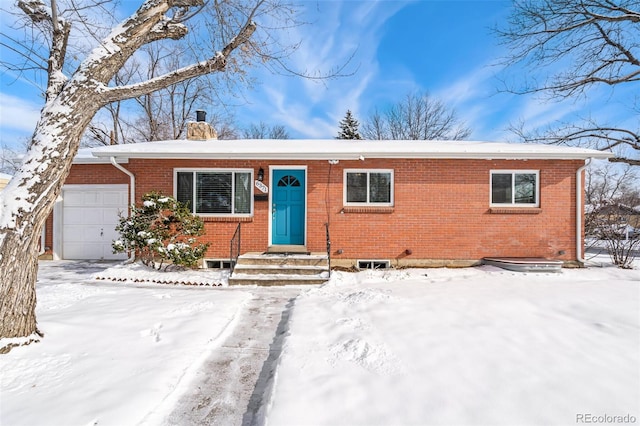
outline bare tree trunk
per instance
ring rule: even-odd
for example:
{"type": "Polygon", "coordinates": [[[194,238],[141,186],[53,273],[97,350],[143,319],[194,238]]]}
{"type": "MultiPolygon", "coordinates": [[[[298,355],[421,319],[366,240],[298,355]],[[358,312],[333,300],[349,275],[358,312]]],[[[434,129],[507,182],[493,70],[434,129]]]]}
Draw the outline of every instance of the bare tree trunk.
{"type": "Polygon", "coordinates": [[[37,328],[35,312],[36,300],[35,284],[37,273],[37,243],[39,236],[39,232],[31,232],[24,236],[19,235],[16,231],[4,234],[4,242],[0,264],[0,293],[3,297],[0,301],[0,335],[9,338],[28,337],[21,342],[17,341],[11,342],[0,348],[0,353],[5,353],[12,347],[38,340],[43,335],[37,328]]]}
{"type": "MultiPolygon", "coordinates": [[[[95,89],[84,86],[70,91],[64,91],[53,101],[48,103],[43,110],[28,152],[21,167],[0,196],[0,338],[27,337],[23,344],[36,339],[43,334],[37,329],[35,314],[38,242],[42,228],[71,169],[72,158],[76,155],[82,133],[99,107],[88,95],[95,89]]],[[[0,346],[0,352],[9,350],[15,343],[0,346]]]]}

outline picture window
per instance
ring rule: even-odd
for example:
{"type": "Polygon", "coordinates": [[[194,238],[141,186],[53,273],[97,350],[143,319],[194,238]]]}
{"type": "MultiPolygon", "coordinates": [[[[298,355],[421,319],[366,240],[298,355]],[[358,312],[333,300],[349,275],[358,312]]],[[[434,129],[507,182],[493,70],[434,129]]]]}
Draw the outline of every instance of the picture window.
{"type": "Polygon", "coordinates": [[[251,215],[253,206],[252,197],[252,171],[216,170],[178,170],[175,177],[176,187],[176,200],[186,204],[192,213],[206,215],[251,215]]]}

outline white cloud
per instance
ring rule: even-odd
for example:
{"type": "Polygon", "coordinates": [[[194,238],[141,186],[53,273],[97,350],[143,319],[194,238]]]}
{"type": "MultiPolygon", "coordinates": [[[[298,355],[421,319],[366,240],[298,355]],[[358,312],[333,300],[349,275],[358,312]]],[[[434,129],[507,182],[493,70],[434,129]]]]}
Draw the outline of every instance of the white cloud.
{"type": "Polygon", "coordinates": [[[498,92],[499,82],[494,76],[495,68],[487,65],[483,65],[471,70],[461,77],[431,93],[448,106],[456,109],[458,115],[472,130],[472,138],[480,140],[515,140],[515,135],[507,129],[512,125],[516,126],[523,122],[526,131],[532,131],[569,123],[579,123],[588,118],[593,118],[603,123],[619,121],[632,115],[628,103],[620,102],[618,98],[605,89],[594,89],[589,92],[589,99],[582,98],[559,101],[546,100],[542,95],[531,94],[521,95],[505,92],[498,92]]]}
{"type": "Polygon", "coordinates": [[[445,85],[430,91],[431,95],[442,102],[449,108],[455,109],[459,119],[472,130],[471,139],[492,141],[505,140],[505,130],[508,126],[509,107],[507,105],[513,97],[508,94],[496,93],[494,75],[495,70],[489,65],[481,64],[445,85]],[[508,120],[506,121],[496,120],[496,116],[508,120]]]}
{"type": "Polygon", "coordinates": [[[463,105],[471,101],[477,101],[478,98],[488,98],[495,89],[493,81],[494,71],[490,66],[484,64],[477,67],[452,83],[434,93],[438,98],[448,105],[454,106],[463,105]]]}
{"type": "Polygon", "coordinates": [[[15,96],[4,93],[0,93],[0,124],[2,128],[14,130],[27,131],[33,131],[40,116],[40,110],[42,106],[15,96]]]}
{"type": "Polygon", "coordinates": [[[277,75],[261,75],[262,85],[247,96],[253,104],[238,111],[238,118],[247,123],[261,120],[283,125],[290,129],[293,137],[313,138],[332,137],[337,133],[338,122],[348,108],[356,114],[362,110],[363,96],[378,73],[377,50],[387,20],[405,6],[408,2],[366,2],[332,1],[331,2],[305,3],[309,7],[305,18],[312,24],[294,29],[288,36],[291,40],[303,40],[300,46],[290,59],[290,65],[293,69],[308,72],[330,73],[350,60],[343,74],[353,74],[321,81],[277,75]]]}

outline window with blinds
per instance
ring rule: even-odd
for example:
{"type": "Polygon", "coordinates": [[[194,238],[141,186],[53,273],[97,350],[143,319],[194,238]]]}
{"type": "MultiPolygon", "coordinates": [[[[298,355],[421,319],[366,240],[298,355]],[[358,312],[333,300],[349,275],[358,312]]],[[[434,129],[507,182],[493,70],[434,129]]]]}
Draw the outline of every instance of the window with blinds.
{"type": "Polygon", "coordinates": [[[176,170],[175,180],[176,184],[176,196],[177,200],[186,204],[194,214],[211,215],[252,215],[252,170],[176,170]]]}

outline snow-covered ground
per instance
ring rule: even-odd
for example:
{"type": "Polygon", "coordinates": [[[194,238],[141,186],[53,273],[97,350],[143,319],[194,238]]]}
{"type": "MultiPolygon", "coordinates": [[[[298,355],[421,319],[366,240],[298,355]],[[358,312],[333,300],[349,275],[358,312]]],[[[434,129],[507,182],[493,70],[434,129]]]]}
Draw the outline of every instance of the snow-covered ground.
{"type": "MultiPolygon", "coordinates": [[[[243,291],[225,291],[218,288],[153,284],[126,284],[92,279],[92,274],[101,273],[108,264],[42,261],[39,272],[37,316],[39,327],[46,337],[39,343],[12,349],[9,354],[0,355],[0,425],[136,425],[157,412],[169,412],[172,404],[180,395],[199,366],[226,335],[233,330],[236,313],[250,297],[250,293],[243,291]]],[[[139,281],[146,278],[154,279],[154,273],[144,274],[135,266],[131,275],[139,281]]]]}
{"type": "MultiPolygon", "coordinates": [[[[576,424],[579,415],[606,416],[633,416],[640,422],[640,271],[606,267],[564,271],[558,274],[515,273],[487,266],[463,269],[416,269],[351,273],[335,272],[327,285],[305,288],[290,309],[288,329],[271,388],[266,390],[265,422],[270,425],[293,424],[576,424]]],[[[246,304],[259,293],[257,288],[211,287],[226,281],[225,275],[181,275],[180,281],[209,285],[193,286],[145,283],[159,278],[137,267],[128,267],[78,262],[41,262],[38,288],[38,325],[46,334],[43,341],[0,355],[0,425],[126,425],[163,423],[207,359],[221,349],[221,341],[238,330],[239,312],[247,313],[246,304]],[[95,280],[95,276],[115,278],[121,281],[95,280]]],[[[212,400],[229,395],[211,395],[212,400]]]]}
{"type": "Polygon", "coordinates": [[[433,424],[456,425],[547,425],[579,423],[577,415],[630,415],[640,420],[640,272],[608,268],[563,271],[559,274],[516,273],[485,266],[479,268],[412,270],[382,272],[334,273],[330,283],[302,294],[296,301],[279,364],[267,419],[269,425],[382,425],[433,424]]]}

